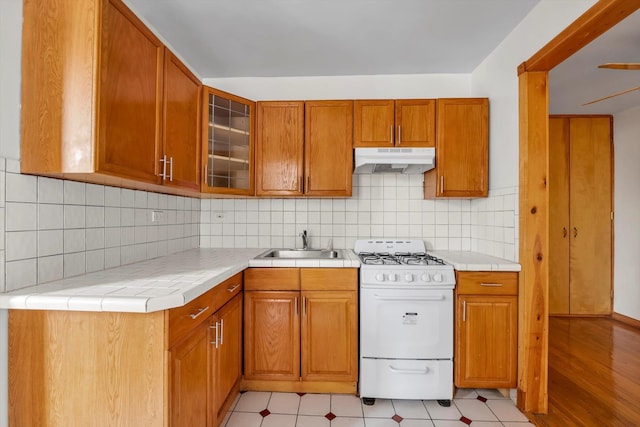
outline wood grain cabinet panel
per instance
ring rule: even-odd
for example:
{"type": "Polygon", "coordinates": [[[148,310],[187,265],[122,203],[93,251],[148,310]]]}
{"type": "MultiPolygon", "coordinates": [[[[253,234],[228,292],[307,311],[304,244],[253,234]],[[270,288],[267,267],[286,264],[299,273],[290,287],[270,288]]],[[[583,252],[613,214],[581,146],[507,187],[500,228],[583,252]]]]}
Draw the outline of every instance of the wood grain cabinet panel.
{"type": "Polygon", "coordinates": [[[30,0],[24,4],[21,133],[21,172],[97,183],[177,194],[195,194],[198,189],[198,164],[199,148],[199,82],[165,48],[159,39],[119,0],[93,0],[68,2],[53,0],[30,0]],[[173,160],[174,179],[163,185],[161,159],[165,154],[173,160]]]}
{"type": "Polygon", "coordinates": [[[434,99],[406,99],[404,100],[355,100],[354,105],[354,147],[435,147],[435,128],[436,106],[434,99]]]}
{"type": "Polygon", "coordinates": [[[347,197],[352,195],[353,131],[353,101],[268,101],[257,103],[256,176],[256,196],[275,196],[347,197]]]}
{"type": "Polygon", "coordinates": [[[201,92],[202,84],[193,73],[182,64],[176,56],[165,48],[164,81],[164,94],[163,103],[164,107],[163,126],[163,161],[161,165],[164,169],[167,162],[163,175],[169,175],[163,179],[164,185],[188,188],[200,191],[200,125],[201,92]]]}
{"type": "Polygon", "coordinates": [[[612,199],[613,176],[612,159],[612,116],[552,116],[549,120],[550,165],[549,170],[549,204],[550,208],[549,225],[549,314],[574,315],[610,315],[612,308],[612,242],[613,238],[612,221],[613,204],[612,199]]]}
{"type": "Polygon", "coordinates": [[[247,288],[260,290],[245,292],[244,347],[245,366],[243,389],[270,391],[355,393],[358,371],[357,269],[331,268],[304,268],[300,269],[282,268],[249,268],[247,274],[250,278],[247,288]],[[292,291],[292,274],[294,269],[299,277],[295,282],[300,290],[292,291]],[[265,285],[258,285],[260,277],[267,269],[270,273],[264,275],[265,285]],[[275,280],[278,273],[282,273],[282,281],[275,280]]]}
{"type": "Polygon", "coordinates": [[[436,163],[435,168],[425,173],[425,198],[444,197],[470,198],[477,197],[488,197],[488,175],[489,103],[487,98],[460,98],[458,99],[437,99],[436,118],[437,127],[436,134],[436,163]]]}
{"type": "Polygon", "coordinates": [[[465,388],[515,388],[517,380],[517,310],[518,306],[517,287],[517,273],[509,272],[457,272],[455,281],[463,286],[456,286],[454,366],[454,382],[456,387],[465,388]]]}

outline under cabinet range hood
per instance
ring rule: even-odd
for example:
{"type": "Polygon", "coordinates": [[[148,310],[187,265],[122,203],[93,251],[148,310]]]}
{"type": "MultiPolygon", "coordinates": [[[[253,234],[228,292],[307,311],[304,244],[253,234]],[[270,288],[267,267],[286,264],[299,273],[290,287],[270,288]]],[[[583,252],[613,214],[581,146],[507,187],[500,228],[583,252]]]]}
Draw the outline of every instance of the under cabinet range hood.
{"type": "Polygon", "coordinates": [[[355,148],[355,165],[354,174],[361,174],[384,173],[396,173],[415,174],[424,172],[434,168],[435,154],[435,148],[403,148],[395,147],[393,148],[355,148]]]}

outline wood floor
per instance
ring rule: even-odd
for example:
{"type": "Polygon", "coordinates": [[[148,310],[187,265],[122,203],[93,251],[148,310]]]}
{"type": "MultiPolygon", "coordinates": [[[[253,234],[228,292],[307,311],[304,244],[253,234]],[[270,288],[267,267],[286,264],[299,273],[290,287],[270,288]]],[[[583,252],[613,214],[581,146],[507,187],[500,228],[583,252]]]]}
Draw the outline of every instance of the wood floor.
{"type": "Polygon", "coordinates": [[[534,416],[534,422],[539,426],[546,427],[575,426],[620,427],[640,426],[640,330],[606,318],[571,318],[551,317],[549,327],[549,414],[534,416]]]}

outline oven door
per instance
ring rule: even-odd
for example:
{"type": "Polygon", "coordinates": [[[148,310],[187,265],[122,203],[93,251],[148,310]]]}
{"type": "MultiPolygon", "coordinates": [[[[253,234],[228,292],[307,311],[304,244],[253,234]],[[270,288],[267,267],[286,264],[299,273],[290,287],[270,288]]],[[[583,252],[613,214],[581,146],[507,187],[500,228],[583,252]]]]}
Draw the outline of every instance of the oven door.
{"type": "Polygon", "coordinates": [[[369,288],[361,287],[360,316],[360,345],[361,357],[370,358],[409,359],[453,359],[453,289],[422,289],[418,290],[369,288]]]}

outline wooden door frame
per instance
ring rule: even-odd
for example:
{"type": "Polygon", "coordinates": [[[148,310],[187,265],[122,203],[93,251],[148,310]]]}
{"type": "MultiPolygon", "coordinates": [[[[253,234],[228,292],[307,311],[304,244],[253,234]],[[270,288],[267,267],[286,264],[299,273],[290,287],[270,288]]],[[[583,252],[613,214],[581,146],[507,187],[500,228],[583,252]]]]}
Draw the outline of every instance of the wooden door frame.
{"type": "Polygon", "coordinates": [[[548,72],[569,57],[632,13],[640,8],[640,0],[600,0],[530,58],[518,67],[519,85],[519,257],[522,268],[519,278],[518,385],[517,405],[523,412],[538,413],[548,413],[548,288],[549,274],[547,257],[549,246],[548,233],[549,199],[547,181],[549,160],[548,141],[548,72]]]}

